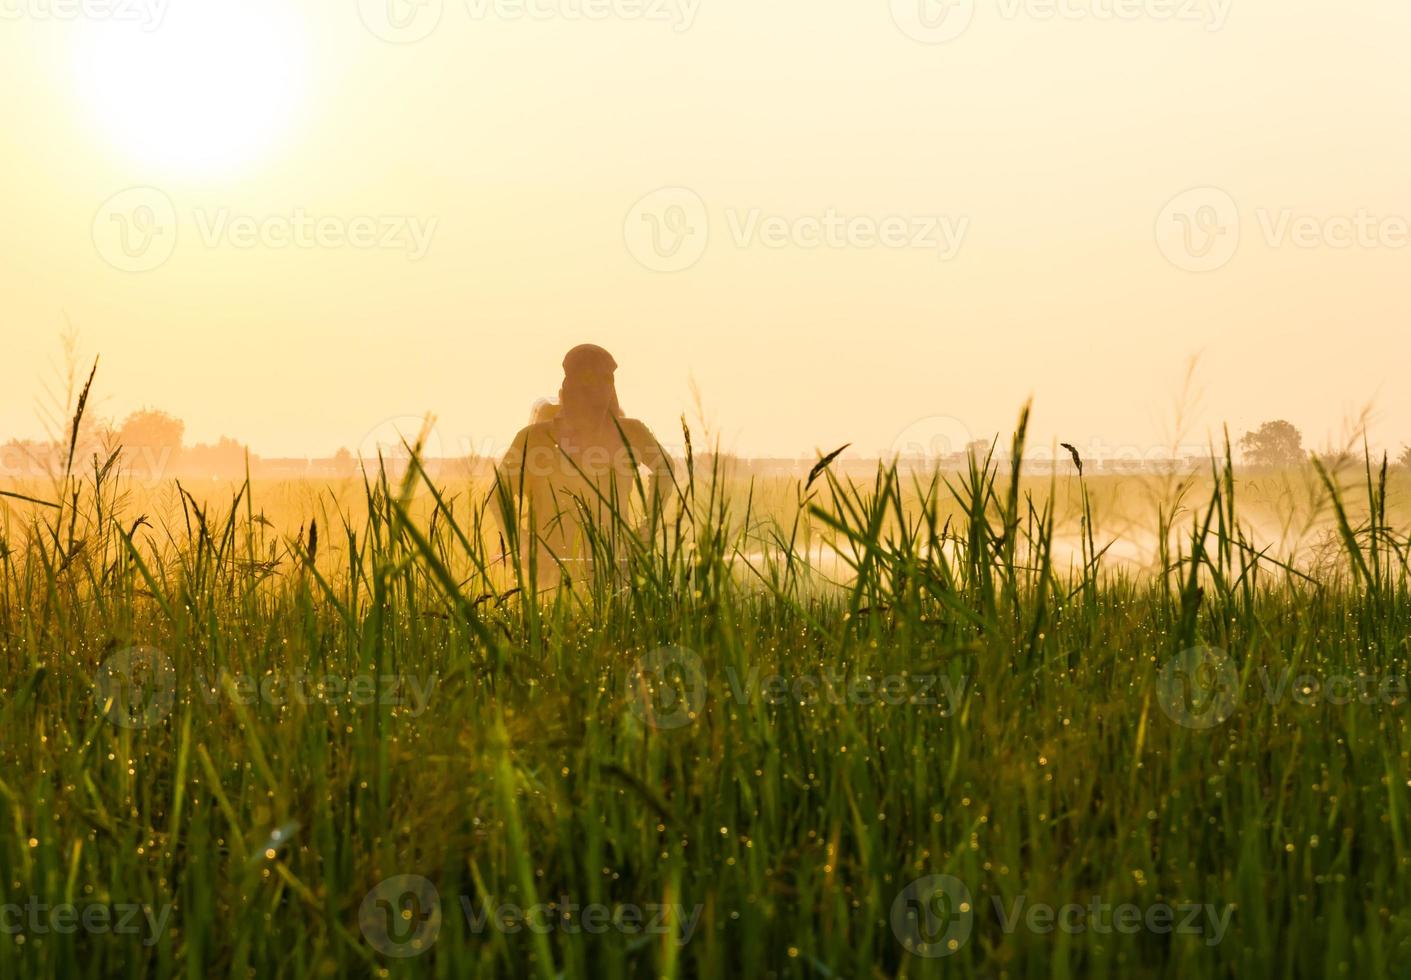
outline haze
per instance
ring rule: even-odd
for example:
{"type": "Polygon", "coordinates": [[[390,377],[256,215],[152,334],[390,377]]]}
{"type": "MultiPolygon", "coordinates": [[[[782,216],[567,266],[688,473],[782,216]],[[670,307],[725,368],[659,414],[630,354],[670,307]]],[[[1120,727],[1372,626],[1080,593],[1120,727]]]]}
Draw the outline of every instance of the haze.
{"type": "Polygon", "coordinates": [[[436,414],[443,442],[501,445],[557,387],[562,353],[585,340],[615,353],[623,408],[667,438],[699,397],[725,448],[786,456],[843,444],[881,452],[921,419],[947,415],[981,438],[1009,429],[1026,397],[1036,397],[1036,443],[1166,445],[1189,358],[1200,355],[1187,442],[1228,421],[1235,435],[1269,418],[1292,420],[1315,446],[1343,441],[1346,419],[1372,403],[1371,444],[1393,450],[1411,439],[1408,248],[1411,8],[1404,4],[1201,2],[980,4],[963,34],[941,42],[941,29],[964,27],[965,4],[928,23],[905,3],[727,0],[601,4],[556,0],[519,19],[514,5],[476,1],[410,9],[402,31],[372,2],[277,6],[174,0],[151,23],[108,18],[48,0],[4,0],[0,50],[7,95],[0,110],[0,263],[5,345],[0,361],[0,438],[40,434],[33,405],[68,320],[102,361],[100,411],[115,418],[148,405],[184,418],[192,442],[231,434],[265,455],[331,454],[391,419],[436,414]],[[159,237],[141,249],[115,235],[175,231],[169,256],[159,237]]]}

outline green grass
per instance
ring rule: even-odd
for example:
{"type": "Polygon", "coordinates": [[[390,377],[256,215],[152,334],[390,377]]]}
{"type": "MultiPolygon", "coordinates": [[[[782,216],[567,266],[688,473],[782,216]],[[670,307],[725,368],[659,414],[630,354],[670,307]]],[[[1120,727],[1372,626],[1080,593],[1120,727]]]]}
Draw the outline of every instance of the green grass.
{"type": "Polygon", "coordinates": [[[861,486],[821,468],[806,485],[745,486],[681,461],[667,507],[596,527],[594,570],[570,588],[540,589],[514,557],[501,562],[496,494],[410,476],[317,492],[290,491],[274,518],[248,483],[217,504],[168,485],[143,498],[97,461],[27,495],[59,506],[9,498],[0,551],[0,872],[6,903],[171,906],[159,936],[20,930],[0,937],[0,978],[131,976],[1193,977],[1398,975],[1411,955],[1411,740],[1405,691],[1411,624],[1405,524],[1395,520],[1397,483],[1369,464],[1360,478],[1322,474],[1308,498],[1308,554],[1273,547],[1253,530],[1235,496],[1260,486],[1225,469],[1155,494],[1146,532],[1162,560],[1151,572],[1107,562],[1103,481],[1037,480],[978,458],[965,473],[919,477],[884,468],[861,486]],[[1093,902],[1233,907],[1223,934],[1006,929],[996,910],[1093,902]],[[473,906],[548,902],[666,910],[668,931],[473,928],[460,900],[473,906]],[[908,953],[907,909],[905,888],[931,875],[952,875],[969,893],[968,937],[944,958],[908,953]],[[396,876],[425,877],[439,899],[439,933],[420,956],[388,957],[379,929],[378,883],[396,876]],[[255,696],[261,678],[412,678],[430,691],[424,705],[326,690],[305,702],[255,696]],[[104,679],[136,648],[173,697],[134,704],[104,679]],[[1195,675],[1193,701],[1176,701],[1186,651],[1205,644],[1229,658],[1195,675]],[[1388,686],[1363,699],[1322,696],[1317,684],[1362,674],[1388,686]],[[1173,720],[1212,707],[1202,691],[1233,694],[1226,721],[1199,729],[1173,720]],[[843,694],[812,694],[830,676],[843,694]],[[825,543],[839,561],[809,562],[825,543]],[[1055,550],[1067,533],[1077,558],[1055,550]]]}

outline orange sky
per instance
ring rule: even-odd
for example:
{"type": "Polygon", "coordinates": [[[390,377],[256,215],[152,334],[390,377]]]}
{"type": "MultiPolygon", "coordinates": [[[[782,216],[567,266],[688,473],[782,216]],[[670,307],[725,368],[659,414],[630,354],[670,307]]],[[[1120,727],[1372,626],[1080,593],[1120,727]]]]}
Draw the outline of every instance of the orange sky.
{"type": "Polygon", "coordinates": [[[1373,405],[1372,444],[1393,448],[1411,440],[1407,272],[1411,272],[1410,4],[1294,0],[950,0],[420,0],[348,0],[322,5],[244,0],[0,0],[0,191],[4,356],[0,358],[0,438],[39,433],[34,407],[68,317],[102,361],[100,410],[116,416],[148,404],[184,417],[193,440],[233,434],[267,455],[332,453],[391,420],[435,412],[443,447],[494,450],[525,422],[534,399],[554,392],[563,351],[587,340],[618,355],[621,402],[670,441],[696,390],[727,448],[789,455],[848,442],[873,453],[928,432],[994,434],[1034,395],[1037,439],[1142,451],[1165,445],[1188,358],[1201,354],[1190,443],[1227,420],[1237,434],[1269,417],[1289,418],[1317,445],[1341,437],[1345,419],[1373,405]]]}

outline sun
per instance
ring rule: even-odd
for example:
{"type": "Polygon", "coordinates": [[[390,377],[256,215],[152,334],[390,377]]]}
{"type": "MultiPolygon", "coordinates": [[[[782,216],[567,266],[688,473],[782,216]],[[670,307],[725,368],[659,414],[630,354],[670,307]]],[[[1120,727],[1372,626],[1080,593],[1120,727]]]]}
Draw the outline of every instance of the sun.
{"type": "Polygon", "coordinates": [[[139,164],[190,176],[235,173],[270,151],[292,123],[304,89],[306,49],[297,4],[281,0],[174,0],[148,5],[152,16],[138,20],[114,20],[86,23],[77,51],[81,97],[114,147],[139,164]]]}

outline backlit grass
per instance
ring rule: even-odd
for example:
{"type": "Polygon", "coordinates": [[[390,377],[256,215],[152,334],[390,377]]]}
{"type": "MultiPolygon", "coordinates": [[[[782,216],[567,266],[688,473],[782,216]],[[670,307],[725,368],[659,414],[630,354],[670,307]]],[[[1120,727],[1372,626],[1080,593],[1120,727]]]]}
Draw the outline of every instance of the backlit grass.
{"type": "Polygon", "coordinates": [[[409,474],[325,487],[131,488],[103,460],[79,461],[51,487],[11,488],[0,549],[0,879],[10,906],[147,906],[140,934],[54,929],[52,908],[0,920],[0,976],[986,976],[1045,977],[1397,975],[1411,953],[1408,555],[1396,481],[1379,470],[1238,479],[1228,467],[1170,486],[1025,476],[1011,463],[975,458],[966,472],[920,476],[883,467],[863,485],[820,467],[809,480],[752,487],[683,460],[665,508],[595,527],[596,562],[571,566],[568,587],[546,587],[491,488],[409,474]],[[1227,917],[1221,930],[1044,926],[1013,910],[1068,905],[1208,907],[1227,917]],[[1150,562],[1111,562],[1105,548],[1116,534],[1141,534],[1150,562]],[[968,906],[907,887],[940,874],[964,886],[968,906]],[[1294,530],[1268,530],[1295,509],[1269,487],[1278,478],[1306,495],[1294,530]],[[423,877],[436,891],[401,911],[398,876],[423,877]],[[969,928],[953,950],[925,946],[957,921],[969,928]]]}

